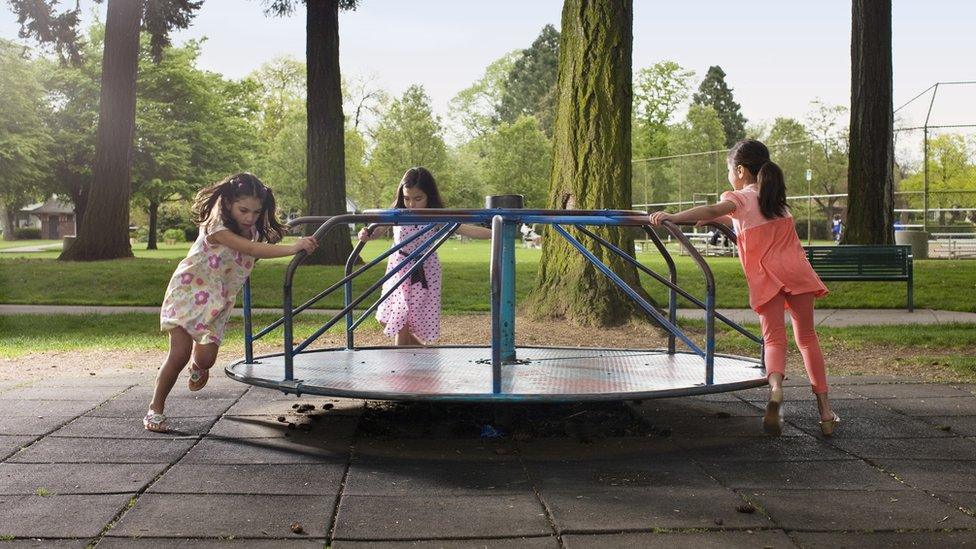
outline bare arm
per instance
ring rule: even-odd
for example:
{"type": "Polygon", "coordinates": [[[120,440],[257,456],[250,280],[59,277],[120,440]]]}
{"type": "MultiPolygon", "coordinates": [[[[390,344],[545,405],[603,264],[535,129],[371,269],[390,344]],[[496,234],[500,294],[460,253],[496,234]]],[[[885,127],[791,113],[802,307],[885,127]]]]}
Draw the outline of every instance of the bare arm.
{"type": "Polygon", "coordinates": [[[363,242],[385,236],[389,231],[390,226],[386,225],[382,225],[375,227],[370,235],[365,227],[359,231],[358,235],[358,239],[363,242]]]}
{"type": "Polygon", "coordinates": [[[649,216],[649,220],[652,225],[659,225],[664,221],[671,221],[675,223],[693,222],[705,220],[714,220],[732,213],[735,209],[735,203],[726,200],[715,204],[695,207],[675,214],[671,214],[666,212],[654,212],[649,216]]]}
{"type": "Polygon", "coordinates": [[[236,234],[229,230],[222,230],[208,236],[208,241],[220,244],[239,252],[259,259],[266,258],[286,257],[294,254],[301,250],[310,253],[318,246],[314,237],[303,237],[295,243],[290,245],[280,244],[274,244],[253,241],[236,234]]]}
{"type": "Polygon", "coordinates": [[[457,231],[458,234],[471,238],[478,239],[490,239],[492,235],[492,230],[484,227],[469,225],[464,225],[462,224],[457,231]]]}

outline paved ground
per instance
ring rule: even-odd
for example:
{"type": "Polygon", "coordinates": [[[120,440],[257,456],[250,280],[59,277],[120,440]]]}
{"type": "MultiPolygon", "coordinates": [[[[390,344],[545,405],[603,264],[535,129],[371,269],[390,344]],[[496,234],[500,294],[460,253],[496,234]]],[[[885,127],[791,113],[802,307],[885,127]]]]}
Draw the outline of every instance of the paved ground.
{"type": "Polygon", "coordinates": [[[399,406],[320,398],[297,399],[216,376],[203,392],[190,394],[182,384],[173,392],[168,409],[179,435],[148,434],[139,423],[152,387],[149,373],[123,377],[66,378],[25,385],[0,385],[0,535],[14,546],[169,547],[251,546],[340,547],[870,547],[976,545],[976,385],[917,384],[904,380],[872,378],[833,379],[835,406],[844,420],[835,438],[820,437],[808,388],[787,389],[789,427],[781,439],[761,436],[758,426],[764,394],[760,390],[710,396],[616,404],[492,408],[478,405],[399,406]],[[500,438],[481,438],[486,424],[504,432],[500,438]],[[314,411],[295,410],[298,403],[315,405],[314,411]]]}
{"type": "MultiPolygon", "coordinates": [[[[890,325],[968,323],[976,324],[976,313],[925,309],[917,309],[913,312],[909,312],[905,309],[815,309],[815,316],[818,325],[836,327],[867,325],[890,325]]],[[[22,305],[0,304],[0,315],[19,314],[103,314],[137,312],[157,315],[160,307],[120,306],[72,306],[50,305],[22,305]]],[[[758,323],[758,316],[750,309],[718,309],[717,311],[738,323],[758,323]]],[[[679,318],[704,318],[704,313],[699,309],[678,309],[679,318]]],[[[255,309],[254,313],[280,314],[280,309],[255,309]]],[[[242,308],[234,308],[233,314],[239,316],[243,314],[242,308]]],[[[337,311],[321,310],[321,314],[333,314],[337,311]]],[[[320,312],[313,309],[308,312],[320,312]]]]}

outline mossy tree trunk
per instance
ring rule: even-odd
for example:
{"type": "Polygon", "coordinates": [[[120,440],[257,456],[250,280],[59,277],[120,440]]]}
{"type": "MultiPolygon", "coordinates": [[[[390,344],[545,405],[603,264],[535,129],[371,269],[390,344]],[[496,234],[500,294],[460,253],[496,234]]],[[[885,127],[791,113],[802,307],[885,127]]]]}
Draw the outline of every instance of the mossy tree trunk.
{"type": "Polygon", "coordinates": [[[851,71],[851,109],[849,145],[847,229],[844,233],[843,244],[892,244],[894,240],[893,229],[893,122],[891,24],[891,0],[852,0],[851,71]]]}
{"type": "MultiPolygon", "coordinates": [[[[554,127],[549,203],[550,209],[631,209],[632,25],[632,0],[566,0],[563,7],[559,55],[557,112],[554,127]]],[[[536,285],[527,302],[527,308],[539,316],[564,317],[585,327],[618,325],[628,321],[635,308],[629,298],[556,232],[550,228],[547,232],[536,285]]],[[[634,288],[639,288],[637,270],[576,231],[569,231],[634,288]]],[[[596,232],[622,249],[633,252],[633,239],[626,229],[601,228],[596,232]]]]}

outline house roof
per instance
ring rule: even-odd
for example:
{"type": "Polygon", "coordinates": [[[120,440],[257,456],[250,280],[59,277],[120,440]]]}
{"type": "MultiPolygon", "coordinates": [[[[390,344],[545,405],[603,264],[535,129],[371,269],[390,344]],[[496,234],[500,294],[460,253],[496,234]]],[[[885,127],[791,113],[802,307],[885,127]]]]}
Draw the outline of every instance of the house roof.
{"type": "Polygon", "coordinates": [[[36,215],[39,214],[74,214],[74,207],[69,203],[63,202],[54,197],[50,197],[45,202],[33,204],[21,209],[22,212],[36,215]]]}

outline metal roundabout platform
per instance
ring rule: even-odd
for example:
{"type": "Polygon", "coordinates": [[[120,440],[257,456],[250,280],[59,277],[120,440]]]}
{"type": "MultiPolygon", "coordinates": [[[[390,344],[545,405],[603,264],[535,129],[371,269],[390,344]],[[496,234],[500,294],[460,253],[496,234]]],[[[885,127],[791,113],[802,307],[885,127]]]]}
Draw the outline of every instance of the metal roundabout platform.
{"type": "MultiPolygon", "coordinates": [[[[762,357],[762,339],[715,311],[715,282],[707,263],[676,225],[666,222],[664,228],[695,261],[705,280],[704,300],[679,287],[675,264],[662,240],[647,224],[646,213],[633,211],[543,210],[520,210],[520,197],[489,197],[489,208],[482,210],[380,210],[322,218],[301,218],[291,224],[320,223],[315,235],[319,238],[332,229],[345,231],[348,223],[420,225],[423,229],[365,264],[360,263],[361,242],[350,255],[343,277],[298,307],[292,305],[292,280],[305,255],[296,254],[285,273],[282,317],[254,334],[251,322],[251,296],[248,282],[244,288],[245,356],[224,368],[227,375],[238,381],[291,393],[402,401],[545,402],[604,401],[682,396],[739,390],[767,384],[762,359],[715,353],[715,324],[718,320],[756,343],[762,357]],[[524,222],[551,225],[550,238],[561,236],[642,308],[650,320],[669,332],[667,349],[624,349],[515,346],[515,240],[517,227],[524,222]],[[356,347],[354,330],[441,245],[464,223],[490,224],[493,230],[490,269],[492,336],[485,346],[356,347]],[[641,273],[668,287],[668,309],[659,311],[586,248],[565,226],[573,227],[577,236],[586,236],[630,263],[641,273]],[[587,228],[597,226],[640,226],[665,259],[668,274],[658,274],[627,252],[587,228]],[[341,288],[345,306],[302,342],[293,340],[294,316],[341,288]],[[416,238],[418,244],[413,252],[400,254],[402,268],[392,270],[357,295],[353,295],[352,280],[385,260],[416,238]],[[696,341],[677,324],[676,307],[678,295],[705,311],[705,335],[696,341]],[[263,356],[253,356],[253,342],[281,326],[283,333],[282,352],[263,356]],[[309,349],[317,337],[344,321],[346,347],[330,349],[309,349]],[[357,307],[392,278],[394,282],[369,307],[357,307]],[[679,342],[688,350],[676,349],[679,342]]],[[[734,235],[722,226],[715,227],[734,240],[734,235]]]]}

